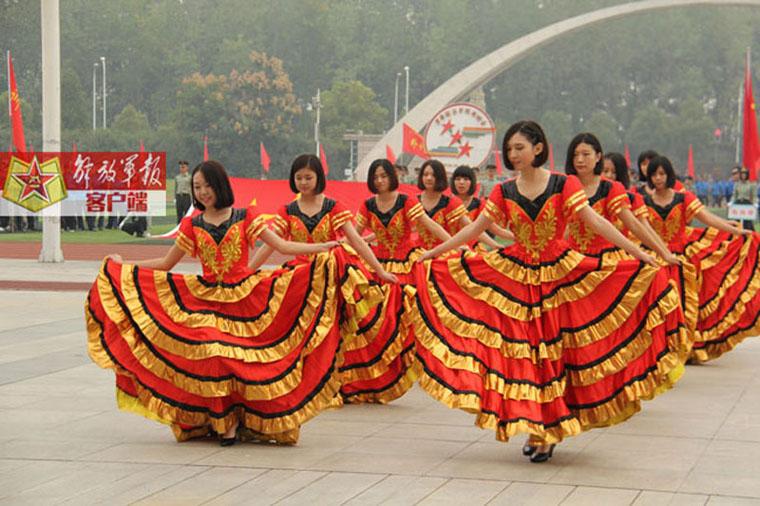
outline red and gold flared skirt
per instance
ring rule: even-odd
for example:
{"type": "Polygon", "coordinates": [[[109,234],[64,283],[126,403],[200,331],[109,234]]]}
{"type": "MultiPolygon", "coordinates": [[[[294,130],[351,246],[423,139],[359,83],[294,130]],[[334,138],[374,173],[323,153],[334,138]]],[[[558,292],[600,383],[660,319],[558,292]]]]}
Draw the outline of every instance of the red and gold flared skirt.
{"type": "Polygon", "coordinates": [[[178,440],[205,435],[212,430],[223,434],[239,420],[242,427],[275,441],[295,443],[300,425],[333,404],[340,388],[341,338],[338,326],[338,300],[335,296],[337,279],[335,257],[328,252],[316,256],[312,262],[249,275],[233,283],[212,283],[199,276],[175,274],[106,261],[89,293],[85,308],[90,358],[100,367],[112,369],[116,373],[117,399],[120,407],[171,425],[178,440]]]}
{"type": "Polygon", "coordinates": [[[416,381],[414,333],[411,314],[415,292],[413,270],[420,250],[412,250],[406,258],[395,260],[378,259],[384,268],[399,277],[399,284],[382,284],[383,300],[360,321],[356,330],[349,336],[345,336],[344,361],[342,368],[343,380],[341,395],[346,403],[388,403],[404,395],[416,381]]]}
{"type": "Polygon", "coordinates": [[[758,234],[735,236],[709,229],[693,229],[686,246],[686,254],[700,270],[699,307],[697,326],[699,340],[692,351],[692,358],[699,362],[712,360],[731,350],[747,337],[760,334],[760,238],[758,234]]]}
{"type": "Polygon", "coordinates": [[[600,258],[587,257],[558,242],[546,248],[536,260],[515,245],[483,255],[468,252],[453,258],[429,262],[418,267],[415,327],[421,386],[433,397],[450,407],[460,408],[476,414],[476,425],[495,430],[497,439],[504,441],[522,431],[551,443],[591,428],[612,425],[627,419],[639,410],[641,401],[669,388],[684,370],[678,352],[690,343],[677,291],[669,282],[666,271],[630,259],[604,265],[600,258]]]}

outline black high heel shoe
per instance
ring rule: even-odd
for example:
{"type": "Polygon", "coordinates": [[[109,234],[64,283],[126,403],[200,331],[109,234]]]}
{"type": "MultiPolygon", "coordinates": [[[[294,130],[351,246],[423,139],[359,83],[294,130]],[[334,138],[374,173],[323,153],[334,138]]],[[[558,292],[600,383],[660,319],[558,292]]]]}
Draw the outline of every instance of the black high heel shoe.
{"type": "Polygon", "coordinates": [[[534,463],[542,463],[548,461],[552,457],[554,449],[557,444],[551,444],[548,451],[544,452],[536,452],[530,456],[530,461],[534,463]]]}
{"type": "Polygon", "coordinates": [[[530,444],[531,443],[526,443],[522,448],[522,455],[525,456],[532,456],[536,451],[537,447],[530,444]]]}
{"type": "Polygon", "coordinates": [[[220,446],[225,447],[231,446],[235,444],[237,439],[236,436],[235,436],[228,438],[220,437],[220,446]]]}

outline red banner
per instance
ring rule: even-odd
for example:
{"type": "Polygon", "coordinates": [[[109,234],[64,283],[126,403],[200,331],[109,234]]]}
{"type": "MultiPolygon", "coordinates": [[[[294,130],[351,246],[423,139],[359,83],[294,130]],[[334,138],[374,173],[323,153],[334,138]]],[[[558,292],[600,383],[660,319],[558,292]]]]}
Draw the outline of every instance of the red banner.
{"type": "MultiPolygon", "coordinates": [[[[231,181],[235,198],[234,206],[240,208],[254,205],[259,213],[272,214],[276,213],[279,208],[295,199],[296,195],[291,192],[288,180],[260,180],[232,177],[231,181]]],[[[358,211],[361,203],[372,195],[365,182],[328,181],[325,195],[345,205],[353,212],[358,211]]],[[[410,195],[417,195],[420,191],[415,185],[403,184],[398,187],[400,192],[410,195]]]]}

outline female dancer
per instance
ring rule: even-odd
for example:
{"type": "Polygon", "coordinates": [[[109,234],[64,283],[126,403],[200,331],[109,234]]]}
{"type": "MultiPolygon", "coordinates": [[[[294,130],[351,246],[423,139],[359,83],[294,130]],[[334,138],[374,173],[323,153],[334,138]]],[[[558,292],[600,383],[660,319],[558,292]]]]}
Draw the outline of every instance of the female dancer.
{"type": "MultiPolygon", "coordinates": [[[[453,234],[471,222],[468,212],[464,207],[461,200],[457,197],[451,197],[442,193],[449,187],[445,168],[440,161],[432,159],[424,162],[421,168],[418,179],[418,188],[424,191],[417,197],[428,216],[450,234],[453,234]]],[[[424,247],[429,249],[442,242],[424,226],[418,226],[418,232],[424,247]]],[[[484,233],[477,239],[493,248],[498,248],[501,246],[484,233]]]]}
{"type": "Polygon", "coordinates": [[[340,344],[335,289],[334,258],[327,252],[336,242],[304,244],[285,241],[268,229],[252,209],[233,209],[233,193],[223,165],[213,160],[200,163],[192,172],[192,204],[203,213],[182,219],[177,240],[164,257],[127,264],[116,254],[107,258],[87,298],[86,309],[89,354],[95,363],[116,373],[118,407],[171,425],[178,441],[201,436],[213,431],[221,435],[222,446],[233,444],[238,425],[257,434],[259,439],[295,444],[300,425],[330,405],[341,384],[336,359],[340,344]],[[270,272],[252,273],[247,266],[249,250],[258,238],[285,254],[320,254],[311,262],[270,272]],[[185,254],[200,258],[203,276],[174,274],[169,272],[185,254]]]}
{"type": "Polygon", "coordinates": [[[399,180],[392,164],[387,159],[377,159],[370,165],[367,183],[370,191],[376,195],[362,203],[356,219],[358,234],[368,229],[374,236],[373,251],[384,269],[396,275],[401,284],[383,284],[384,300],[362,322],[347,346],[344,368],[344,383],[341,392],[345,401],[354,403],[361,402],[387,403],[403,395],[415,381],[414,356],[414,334],[409,313],[414,292],[412,271],[417,257],[421,253],[419,241],[414,233],[416,224],[443,242],[451,236],[425,213],[420,203],[397,191],[399,180]]]}
{"type": "Polygon", "coordinates": [[[673,252],[684,255],[701,273],[701,283],[699,288],[698,339],[692,352],[692,358],[698,362],[711,360],[731,350],[746,337],[760,333],[760,259],[758,255],[760,248],[760,240],[757,234],[740,228],[710,213],[691,192],[678,192],[674,189],[675,175],[672,165],[666,157],[660,156],[651,160],[646,180],[653,192],[644,198],[653,227],[668,244],[673,252]],[[710,235],[708,230],[696,229],[696,233],[687,234],[686,225],[694,218],[723,233],[710,235]],[[729,233],[740,237],[727,238],[729,233]]]}
{"type": "Polygon", "coordinates": [[[619,423],[640,410],[640,400],[650,398],[671,385],[670,375],[680,367],[677,355],[669,351],[665,329],[676,325],[680,314],[677,294],[668,284],[660,294],[649,288],[660,271],[653,257],[641,251],[587,205],[588,201],[578,178],[545,170],[548,143],[541,127],[532,121],[520,121],[509,128],[502,143],[506,166],[518,172],[518,176],[494,188],[482,214],[450,240],[425,253],[421,258],[432,258],[477,237],[492,222],[507,223],[517,239],[513,245],[482,255],[465,251],[460,257],[434,260],[417,268],[417,353],[422,368],[420,384],[432,396],[450,407],[458,407],[477,414],[476,425],[495,430],[498,439],[504,441],[522,431],[532,435],[522,452],[536,463],[550,459],[556,442],[587,429],[619,423]],[[564,239],[566,220],[577,215],[597,233],[639,259],[604,266],[600,260],[572,250],[564,239]],[[639,318],[628,319],[643,304],[649,308],[641,330],[636,328],[639,318]],[[625,333],[634,336],[629,343],[620,343],[618,338],[625,333]]]}
{"type": "MultiPolygon", "coordinates": [[[[485,205],[485,200],[474,195],[477,187],[477,180],[474,170],[468,166],[463,165],[456,168],[452,176],[451,185],[451,190],[453,194],[461,200],[469,219],[465,225],[459,227],[454,233],[476,219],[482,211],[485,205]]],[[[488,230],[494,235],[509,240],[514,240],[514,236],[508,231],[493,223],[488,230]]],[[[494,243],[489,242],[490,247],[497,249],[501,247],[498,243],[494,243]]],[[[474,247],[477,243],[471,243],[470,246],[474,247]]],[[[460,224],[465,220],[460,220],[460,224]]]]}

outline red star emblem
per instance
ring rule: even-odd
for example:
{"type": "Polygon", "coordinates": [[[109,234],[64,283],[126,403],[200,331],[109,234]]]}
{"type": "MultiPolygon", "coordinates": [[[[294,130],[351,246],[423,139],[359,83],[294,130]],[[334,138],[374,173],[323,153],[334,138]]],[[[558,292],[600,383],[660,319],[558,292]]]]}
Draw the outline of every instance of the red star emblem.
{"type": "Polygon", "coordinates": [[[460,151],[458,157],[467,156],[469,157],[472,149],[472,147],[469,142],[468,142],[461,146],[460,147],[460,151]]]}
{"type": "Polygon", "coordinates": [[[462,133],[459,131],[453,135],[450,144],[449,142],[449,146],[451,146],[455,143],[461,143],[462,133]]]}
{"type": "Polygon", "coordinates": [[[28,173],[22,174],[12,174],[12,177],[23,185],[23,189],[18,201],[22,201],[29,197],[33,194],[37,194],[39,197],[48,202],[50,201],[45,185],[57,176],[56,174],[46,174],[41,172],[36,155],[30,164],[28,173]]]}
{"type": "Polygon", "coordinates": [[[450,119],[443,125],[443,131],[442,129],[441,135],[452,130],[453,130],[454,126],[450,119]]]}

